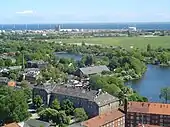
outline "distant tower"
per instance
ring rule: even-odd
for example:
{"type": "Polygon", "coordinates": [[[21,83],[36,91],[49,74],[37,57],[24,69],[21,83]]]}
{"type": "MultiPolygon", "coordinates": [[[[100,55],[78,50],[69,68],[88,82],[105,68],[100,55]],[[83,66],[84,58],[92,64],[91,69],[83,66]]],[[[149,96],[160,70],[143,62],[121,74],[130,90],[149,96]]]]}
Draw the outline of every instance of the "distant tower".
{"type": "Polygon", "coordinates": [[[56,26],[55,30],[59,32],[60,32],[61,28],[61,26],[59,25],[57,26],[56,26]]]}

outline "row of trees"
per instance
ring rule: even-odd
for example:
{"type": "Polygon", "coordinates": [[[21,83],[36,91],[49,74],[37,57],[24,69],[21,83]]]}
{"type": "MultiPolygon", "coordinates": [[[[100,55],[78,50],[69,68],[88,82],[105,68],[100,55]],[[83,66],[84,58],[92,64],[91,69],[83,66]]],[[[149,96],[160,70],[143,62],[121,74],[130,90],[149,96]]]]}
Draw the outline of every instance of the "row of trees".
{"type": "Polygon", "coordinates": [[[148,101],[148,99],[144,97],[141,96],[130,88],[124,85],[123,81],[120,79],[114,76],[103,76],[95,75],[90,78],[90,86],[94,89],[102,89],[107,92],[111,94],[112,95],[116,96],[122,101],[120,102],[124,102],[125,97],[129,97],[127,98],[131,101],[138,101],[143,102],[148,101]]]}

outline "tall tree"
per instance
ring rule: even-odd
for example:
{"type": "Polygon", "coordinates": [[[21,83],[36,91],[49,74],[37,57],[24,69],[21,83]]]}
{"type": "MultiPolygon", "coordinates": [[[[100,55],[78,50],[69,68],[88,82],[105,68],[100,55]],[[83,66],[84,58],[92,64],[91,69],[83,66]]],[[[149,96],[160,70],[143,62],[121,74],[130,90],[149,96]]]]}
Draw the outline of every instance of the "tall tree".
{"type": "Polygon", "coordinates": [[[60,104],[58,100],[56,98],[52,103],[51,108],[57,110],[61,109],[60,108],[60,104]]]}

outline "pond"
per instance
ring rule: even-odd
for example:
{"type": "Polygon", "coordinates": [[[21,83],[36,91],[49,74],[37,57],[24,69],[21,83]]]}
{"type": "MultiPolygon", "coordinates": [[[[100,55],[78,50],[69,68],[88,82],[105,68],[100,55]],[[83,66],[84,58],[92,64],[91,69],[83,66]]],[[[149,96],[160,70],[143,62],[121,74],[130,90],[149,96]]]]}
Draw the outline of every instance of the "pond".
{"type": "Polygon", "coordinates": [[[76,61],[80,61],[82,57],[82,55],[75,54],[64,52],[57,52],[55,53],[57,57],[62,58],[70,59],[70,58],[75,60],[76,61]]]}
{"type": "Polygon", "coordinates": [[[142,78],[142,79],[135,81],[128,82],[127,85],[134,89],[136,91],[141,95],[146,97],[150,100],[148,101],[155,102],[161,102],[161,99],[159,97],[161,88],[165,87],[170,86],[170,68],[165,67],[161,67],[154,65],[149,65],[147,66],[147,70],[146,72],[142,78]]]}

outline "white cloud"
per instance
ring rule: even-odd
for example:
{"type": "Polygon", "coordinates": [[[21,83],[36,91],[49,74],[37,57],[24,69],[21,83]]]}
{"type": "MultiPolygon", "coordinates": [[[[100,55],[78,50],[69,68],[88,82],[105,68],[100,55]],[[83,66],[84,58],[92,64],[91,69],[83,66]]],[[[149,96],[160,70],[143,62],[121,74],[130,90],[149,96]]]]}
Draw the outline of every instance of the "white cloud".
{"type": "Polygon", "coordinates": [[[36,13],[32,10],[23,10],[25,11],[16,12],[16,14],[31,14],[36,13]]]}

